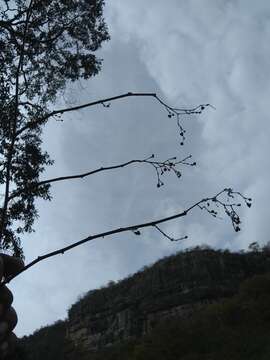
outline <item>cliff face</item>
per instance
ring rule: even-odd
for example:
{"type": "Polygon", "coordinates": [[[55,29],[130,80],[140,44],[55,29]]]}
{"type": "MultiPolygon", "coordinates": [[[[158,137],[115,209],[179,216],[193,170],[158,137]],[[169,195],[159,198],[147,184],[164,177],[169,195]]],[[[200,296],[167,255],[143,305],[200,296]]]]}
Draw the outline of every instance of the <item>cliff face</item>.
{"type": "Polygon", "coordinates": [[[215,302],[227,297],[231,296],[237,292],[240,282],[253,275],[270,272],[270,255],[264,252],[240,253],[232,253],[219,251],[195,249],[195,250],[180,253],[161,260],[155,264],[116,284],[97,290],[90,291],[85,297],[70,308],[67,324],[67,338],[72,345],[71,355],[75,348],[80,350],[83,355],[125,340],[139,338],[150,331],[159,322],[165,318],[178,316],[183,318],[191,315],[194,310],[203,306],[208,303],[215,302]]]}

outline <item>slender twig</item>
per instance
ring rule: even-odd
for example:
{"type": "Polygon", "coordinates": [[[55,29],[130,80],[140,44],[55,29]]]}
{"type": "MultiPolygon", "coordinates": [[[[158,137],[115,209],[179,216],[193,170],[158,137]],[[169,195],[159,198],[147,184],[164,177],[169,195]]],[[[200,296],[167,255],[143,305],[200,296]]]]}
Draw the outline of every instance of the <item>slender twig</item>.
{"type": "Polygon", "coordinates": [[[27,129],[33,127],[34,127],[39,124],[41,124],[50,118],[55,116],[65,114],[63,113],[75,111],[85,108],[101,104],[102,105],[105,103],[113,101],[132,96],[139,96],[143,97],[146,96],[150,96],[154,97],[156,95],[152,93],[132,93],[130,92],[128,93],[112,97],[99,100],[72,107],[55,110],[36,120],[26,123],[22,128],[18,130],[16,136],[18,136],[27,129]]]}
{"type": "Polygon", "coordinates": [[[75,111],[94,106],[107,104],[106,107],[109,107],[110,102],[118,100],[129,97],[152,97],[156,99],[161,105],[165,107],[166,110],[171,112],[182,114],[188,114],[201,113],[204,108],[211,105],[209,104],[204,105],[200,105],[193,109],[187,109],[185,110],[181,109],[173,108],[164,103],[155,93],[137,93],[129,92],[124,94],[95,101],[67,108],[55,110],[36,120],[28,122],[17,131],[16,136],[18,136],[27,129],[43,123],[50,118],[59,115],[69,112],[75,111]],[[199,106],[202,110],[200,111],[196,110],[199,106]]]}
{"type": "Polygon", "coordinates": [[[125,227],[122,227],[108,231],[93,235],[91,235],[85,238],[70,245],[57,250],[53,251],[41,256],[39,256],[34,260],[25,266],[20,272],[13,276],[6,279],[3,283],[4,284],[8,283],[20,274],[24,272],[36,264],[46,259],[60,254],[64,254],[66,252],[87,242],[100,238],[104,238],[108,236],[124,232],[131,231],[135,229],[140,229],[154,226],[158,224],[162,223],[182,217],[187,215],[190,211],[196,207],[202,202],[208,199],[203,199],[190,207],[186,210],[176,214],[156,220],[138,224],[125,227]]]}
{"type": "Polygon", "coordinates": [[[93,170],[79,174],[66,176],[57,177],[49,179],[34,183],[30,183],[25,187],[15,191],[9,196],[9,200],[13,199],[26,191],[37,189],[38,187],[57,182],[78,179],[82,179],[100,172],[106,171],[113,170],[126,167],[132,164],[138,163],[151,165],[155,169],[157,177],[157,188],[164,184],[159,177],[167,171],[173,171],[177,177],[181,177],[181,172],[175,167],[180,164],[192,166],[197,163],[188,163],[186,160],[192,157],[190,155],[181,160],[177,161],[176,157],[171,158],[164,161],[153,161],[154,155],[153,153],[151,156],[145,159],[136,159],[132,160],[116,165],[111,166],[103,167],[93,170]]]}
{"type": "Polygon", "coordinates": [[[180,238],[174,238],[165,233],[162,229],[155,224],[155,225],[152,226],[159,231],[163,236],[173,242],[175,242],[187,239],[188,237],[189,236],[184,236],[180,238]]]}
{"type": "MultiPolygon", "coordinates": [[[[141,229],[150,227],[154,227],[163,233],[157,225],[186,216],[192,210],[197,207],[204,209],[201,205],[207,203],[211,202],[215,203],[219,196],[226,194],[234,196],[239,194],[232,191],[232,189],[225,188],[214,196],[205,198],[197,202],[185,210],[175,214],[155,220],[142,223],[134,225],[123,227],[118,228],[104,232],[88,236],[85,238],[72,244],[67,246],[38,257],[34,260],[28,264],[19,272],[15,275],[8,278],[3,281],[2,284],[8,283],[20,274],[24,272],[38,263],[46,259],[66,252],[87,242],[100,238],[104,238],[108,236],[125,232],[131,231],[137,233],[139,236],[141,229]]],[[[230,218],[232,216],[226,212],[226,213],[230,218]]],[[[235,205],[231,204],[226,206],[233,206],[235,205]]],[[[244,195],[240,194],[239,196],[241,197],[244,195]]],[[[220,200],[222,204],[222,200],[220,200]]]]}

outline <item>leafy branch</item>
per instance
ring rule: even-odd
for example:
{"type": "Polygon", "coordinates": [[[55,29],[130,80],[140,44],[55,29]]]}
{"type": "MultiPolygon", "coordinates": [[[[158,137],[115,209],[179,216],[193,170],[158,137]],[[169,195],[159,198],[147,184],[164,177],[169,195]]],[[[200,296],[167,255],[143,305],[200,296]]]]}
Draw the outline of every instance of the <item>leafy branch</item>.
{"type": "Polygon", "coordinates": [[[33,0],[31,0],[26,13],[26,17],[24,29],[23,36],[22,44],[20,48],[19,59],[16,70],[15,81],[15,87],[14,108],[13,112],[14,112],[13,118],[10,122],[10,143],[8,147],[8,151],[6,165],[6,172],[5,191],[3,208],[1,209],[0,226],[0,244],[2,239],[3,233],[5,229],[7,213],[9,198],[9,192],[11,180],[12,175],[11,174],[12,161],[14,149],[16,138],[18,118],[19,97],[20,75],[23,70],[23,61],[25,53],[26,36],[31,15],[33,0]],[[11,123],[13,119],[13,124],[11,123]]]}

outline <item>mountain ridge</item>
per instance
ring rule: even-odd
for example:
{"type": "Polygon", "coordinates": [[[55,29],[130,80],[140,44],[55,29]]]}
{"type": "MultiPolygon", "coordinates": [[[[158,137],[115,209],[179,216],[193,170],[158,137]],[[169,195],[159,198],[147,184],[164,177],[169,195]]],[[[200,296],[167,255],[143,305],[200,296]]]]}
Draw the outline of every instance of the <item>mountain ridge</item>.
{"type": "MultiPolygon", "coordinates": [[[[270,253],[267,248],[263,250],[254,249],[250,252],[234,253],[227,250],[217,250],[197,247],[163,258],[152,265],[117,283],[111,283],[106,287],[90,291],[82,298],[70,307],[68,314],[68,319],[63,323],[66,329],[65,344],[65,359],[71,359],[76,358],[75,354],[79,352],[81,357],[86,359],[92,354],[112,346],[117,346],[122,343],[139,340],[151,333],[161,322],[176,318],[185,319],[190,318],[192,314],[211,303],[217,303],[231,297],[237,293],[240,285],[244,280],[253,276],[270,272],[270,253]]],[[[31,342],[29,337],[24,339],[25,344],[31,342]]],[[[31,356],[31,360],[36,358],[31,356]]]]}

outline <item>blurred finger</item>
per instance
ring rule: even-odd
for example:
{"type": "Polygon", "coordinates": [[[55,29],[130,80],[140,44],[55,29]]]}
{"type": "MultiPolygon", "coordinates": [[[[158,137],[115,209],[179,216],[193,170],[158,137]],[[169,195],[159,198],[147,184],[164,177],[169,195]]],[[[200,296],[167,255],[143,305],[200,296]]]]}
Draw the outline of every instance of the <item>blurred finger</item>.
{"type": "Polygon", "coordinates": [[[12,307],[10,307],[5,313],[3,318],[3,322],[5,322],[9,325],[8,326],[9,331],[12,331],[15,327],[17,324],[18,319],[17,316],[15,309],[12,307]]]}
{"type": "MultiPolygon", "coordinates": [[[[24,262],[19,258],[11,256],[5,254],[1,254],[0,256],[2,260],[4,267],[4,268],[2,271],[3,275],[6,277],[15,275],[22,270],[24,266],[24,262]]],[[[1,276],[1,272],[0,274],[1,276]]]]}
{"type": "Polygon", "coordinates": [[[1,287],[0,285],[0,317],[2,316],[6,308],[7,309],[12,304],[13,300],[13,296],[11,292],[7,287],[2,285],[1,287]]]}
{"type": "Polygon", "coordinates": [[[3,318],[1,319],[0,324],[0,343],[8,336],[15,327],[17,323],[17,315],[14,309],[15,308],[10,307],[6,312],[3,318]]]}

